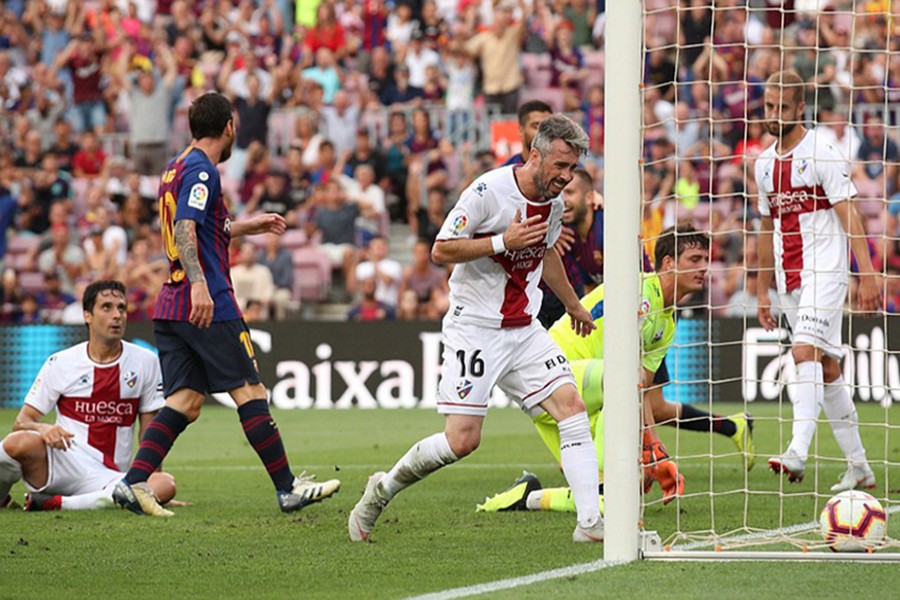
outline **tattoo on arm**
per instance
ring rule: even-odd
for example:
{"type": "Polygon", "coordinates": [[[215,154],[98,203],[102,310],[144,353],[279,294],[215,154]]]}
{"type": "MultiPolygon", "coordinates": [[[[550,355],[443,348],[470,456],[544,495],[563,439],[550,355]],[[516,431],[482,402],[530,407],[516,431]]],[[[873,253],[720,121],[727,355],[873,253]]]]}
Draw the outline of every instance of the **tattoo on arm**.
{"type": "Polygon", "coordinates": [[[200,262],[197,245],[196,222],[188,219],[178,221],[175,225],[175,241],[180,261],[190,282],[193,283],[206,283],[206,279],[200,262]]]}

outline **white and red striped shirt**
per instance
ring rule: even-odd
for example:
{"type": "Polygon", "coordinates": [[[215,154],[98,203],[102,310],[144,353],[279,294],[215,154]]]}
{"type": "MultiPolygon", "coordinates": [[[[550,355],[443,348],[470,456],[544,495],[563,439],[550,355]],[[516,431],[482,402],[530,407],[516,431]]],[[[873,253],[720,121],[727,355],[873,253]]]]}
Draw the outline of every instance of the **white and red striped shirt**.
{"type": "Polygon", "coordinates": [[[124,471],[131,462],[135,428],[138,414],[160,410],[164,404],[161,372],[156,354],[129,342],[124,342],[121,356],[114,362],[107,364],[96,363],[88,356],[88,342],[84,342],[48,357],[25,399],[26,404],[46,414],[55,409],[58,413],[56,423],[74,435],[74,446],[67,451],[81,451],[109,468],[124,471]]]}
{"type": "Polygon", "coordinates": [[[456,205],[447,217],[437,237],[438,243],[448,240],[488,237],[505,232],[513,220],[517,209],[521,211],[521,219],[540,214],[549,224],[548,233],[542,242],[529,247],[483,258],[456,265],[449,280],[451,305],[448,317],[454,321],[471,323],[491,328],[519,327],[529,325],[540,310],[542,294],[538,287],[542,272],[542,263],[545,252],[551,249],[561,232],[563,205],[561,195],[540,204],[529,200],[519,190],[514,171],[518,166],[496,168],[476,179],[461,195],[456,205]]]}
{"type": "Polygon", "coordinates": [[[838,283],[847,285],[849,273],[849,256],[848,239],[844,228],[832,206],[855,196],[857,191],[850,178],[849,165],[838,149],[811,131],[807,131],[801,141],[790,151],[782,155],[776,153],[776,143],[764,150],[756,160],[755,175],[758,188],[759,211],[763,216],[772,217],[774,225],[773,240],[777,288],[780,293],[787,293],[814,281],[820,284],[838,283]]]}

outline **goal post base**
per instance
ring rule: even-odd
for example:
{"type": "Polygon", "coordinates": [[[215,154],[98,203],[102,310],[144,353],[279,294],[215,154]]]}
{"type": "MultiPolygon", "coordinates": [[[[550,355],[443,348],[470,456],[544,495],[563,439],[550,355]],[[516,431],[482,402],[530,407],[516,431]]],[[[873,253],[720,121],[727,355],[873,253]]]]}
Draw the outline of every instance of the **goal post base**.
{"type": "Polygon", "coordinates": [[[669,551],[648,551],[642,552],[642,558],[646,560],[705,561],[713,561],[717,562],[732,561],[830,561],[872,563],[900,563],[900,552],[882,553],[877,552],[869,553],[813,552],[786,551],[782,552],[757,551],[680,551],[676,548],[669,551]]]}
{"type": "Polygon", "coordinates": [[[648,553],[659,553],[663,552],[663,547],[661,538],[657,531],[640,531],[640,546],[641,554],[645,555],[648,553]]]}

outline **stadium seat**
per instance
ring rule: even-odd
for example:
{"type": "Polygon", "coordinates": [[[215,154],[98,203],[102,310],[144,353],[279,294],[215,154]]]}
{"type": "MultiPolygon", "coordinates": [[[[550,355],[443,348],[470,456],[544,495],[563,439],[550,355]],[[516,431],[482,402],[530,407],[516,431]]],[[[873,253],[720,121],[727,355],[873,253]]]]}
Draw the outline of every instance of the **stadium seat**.
{"type": "Polygon", "coordinates": [[[30,263],[32,262],[28,254],[28,253],[9,254],[6,261],[6,266],[18,272],[27,271],[35,267],[30,263]]]}
{"type": "Polygon", "coordinates": [[[880,217],[886,208],[886,203],[881,198],[860,198],[855,201],[855,206],[862,216],[870,218],[880,217]]]}
{"type": "Polygon", "coordinates": [[[553,88],[537,88],[535,89],[529,89],[525,94],[528,100],[540,100],[545,102],[553,108],[554,112],[562,112],[564,105],[564,94],[561,89],[553,88]]]}
{"type": "Polygon", "coordinates": [[[551,65],[551,56],[547,53],[524,53],[521,55],[522,65],[525,70],[550,69],[551,65]]]}
{"type": "Polygon", "coordinates": [[[288,229],[283,235],[281,239],[281,246],[289,250],[296,250],[301,248],[310,242],[306,233],[303,229],[288,229]]]}
{"type": "Polygon", "coordinates": [[[584,63],[585,68],[588,68],[594,70],[599,70],[602,74],[605,64],[605,53],[602,51],[589,51],[583,53],[584,63]]]}
{"type": "Polygon", "coordinates": [[[301,248],[293,252],[294,275],[293,294],[294,298],[304,301],[321,302],[327,298],[331,282],[332,267],[330,259],[326,253],[316,248],[301,248]]]}
{"type": "Polygon", "coordinates": [[[44,274],[40,272],[24,272],[19,274],[18,279],[20,288],[27,293],[34,294],[39,294],[45,292],[47,288],[44,274]]]}
{"type": "Polygon", "coordinates": [[[885,235],[886,224],[884,219],[880,216],[875,216],[867,218],[866,227],[866,231],[869,236],[881,236],[885,235]]]}
{"type": "Polygon", "coordinates": [[[71,181],[71,190],[74,202],[78,206],[85,206],[86,202],[87,194],[92,185],[92,181],[90,179],[82,178],[73,178],[71,181]]]}
{"type": "Polygon", "coordinates": [[[552,79],[552,71],[545,69],[526,69],[525,72],[526,79],[529,90],[541,89],[549,87],[552,79]]]}
{"type": "Polygon", "coordinates": [[[7,255],[13,255],[26,254],[39,246],[41,241],[41,237],[36,235],[15,235],[8,240],[7,247],[7,255]]]}

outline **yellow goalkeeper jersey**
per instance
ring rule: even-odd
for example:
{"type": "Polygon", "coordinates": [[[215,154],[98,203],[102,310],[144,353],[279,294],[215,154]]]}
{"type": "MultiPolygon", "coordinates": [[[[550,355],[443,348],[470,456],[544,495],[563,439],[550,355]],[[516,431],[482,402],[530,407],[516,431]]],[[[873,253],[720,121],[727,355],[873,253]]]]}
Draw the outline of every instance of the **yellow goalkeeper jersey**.
{"type": "MultiPolygon", "coordinates": [[[[668,349],[674,340],[675,326],[673,307],[665,308],[658,274],[652,273],[643,276],[642,302],[639,310],[642,345],[642,367],[651,372],[655,372],[660,366],[668,349]]],[[[564,315],[550,328],[549,333],[558,344],[569,361],[603,358],[604,285],[600,285],[581,299],[581,303],[591,314],[597,328],[586,337],[579,337],[571,327],[569,315],[564,315]]]]}

